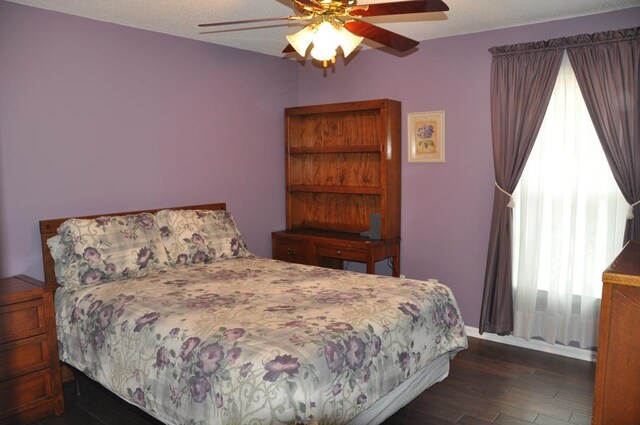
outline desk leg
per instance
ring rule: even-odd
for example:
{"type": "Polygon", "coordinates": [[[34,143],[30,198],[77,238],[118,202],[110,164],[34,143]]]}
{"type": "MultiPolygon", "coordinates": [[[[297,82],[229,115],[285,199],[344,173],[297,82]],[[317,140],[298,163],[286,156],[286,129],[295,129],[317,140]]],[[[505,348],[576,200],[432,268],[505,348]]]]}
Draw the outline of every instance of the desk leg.
{"type": "Polygon", "coordinates": [[[392,275],[395,277],[400,277],[400,259],[399,255],[394,255],[396,256],[392,256],[392,275]]]}
{"type": "Polygon", "coordinates": [[[375,274],[375,261],[374,261],[370,259],[367,262],[367,274],[375,274]]]}

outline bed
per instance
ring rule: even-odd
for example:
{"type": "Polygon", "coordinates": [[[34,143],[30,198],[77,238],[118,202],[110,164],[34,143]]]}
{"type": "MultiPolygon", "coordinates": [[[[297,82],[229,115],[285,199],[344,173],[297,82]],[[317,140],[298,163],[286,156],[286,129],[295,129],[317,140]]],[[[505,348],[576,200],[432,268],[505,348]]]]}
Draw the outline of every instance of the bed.
{"type": "Polygon", "coordinates": [[[46,284],[58,286],[55,297],[60,360],[85,374],[125,400],[167,424],[378,424],[448,373],[450,359],[467,344],[463,321],[451,289],[437,282],[395,278],[288,263],[254,256],[247,248],[224,203],[40,221],[46,284]]]}

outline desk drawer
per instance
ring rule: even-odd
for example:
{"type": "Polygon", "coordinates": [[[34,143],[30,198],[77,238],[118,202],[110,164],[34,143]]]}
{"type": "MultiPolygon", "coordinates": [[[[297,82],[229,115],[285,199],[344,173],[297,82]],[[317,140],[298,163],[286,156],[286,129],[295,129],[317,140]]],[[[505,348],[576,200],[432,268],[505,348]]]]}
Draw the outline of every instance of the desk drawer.
{"type": "Polygon", "coordinates": [[[318,256],[334,258],[346,260],[365,262],[367,261],[367,254],[365,250],[361,250],[345,247],[316,244],[316,253],[318,256]]]}
{"type": "Polygon", "coordinates": [[[0,322],[3,326],[0,326],[0,343],[12,341],[44,333],[46,328],[44,314],[44,303],[42,299],[38,299],[26,302],[8,305],[0,308],[0,322]]]}
{"type": "Polygon", "coordinates": [[[37,336],[21,340],[0,345],[0,379],[3,380],[29,373],[45,368],[49,366],[49,350],[46,333],[37,336]]]}
{"type": "Polygon", "coordinates": [[[284,261],[303,264],[310,264],[309,259],[308,245],[302,240],[279,237],[275,237],[274,246],[273,258],[284,261]]]}

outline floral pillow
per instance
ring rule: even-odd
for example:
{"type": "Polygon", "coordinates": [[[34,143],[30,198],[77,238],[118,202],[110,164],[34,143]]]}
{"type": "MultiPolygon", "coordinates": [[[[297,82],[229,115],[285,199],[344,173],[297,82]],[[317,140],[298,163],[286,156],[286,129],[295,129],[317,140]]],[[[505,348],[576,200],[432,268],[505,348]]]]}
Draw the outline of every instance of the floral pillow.
{"type": "Polygon", "coordinates": [[[170,265],[154,215],[148,212],[136,215],[99,217],[95,219],[71,219],[64,222],[58,229],[60,239],[50,238],[48,244],[56,264],[56,276],[60,285],[73,288],[146,275],[150,271],[161,269],[170,265]]]}
{"type": "Polygon", "coordinates": [[[224,210],[161,210],[156,215],[161,234],[171,262],[176,265],[208,263],[221,259],[236,257],[244,257],[252,255],[247,249],[233,218],[229,212],[224,210]]]}
{"type": "Polygon", "coordinates": [[[67,282],[66,275],[66,270],[70,267],[68,259],[70,258],[69,254],[70,250],[62,243],[62,239],[60,235],[56,235],[56,236],[49,238],[46,242],[49,248],[51,255],[54,260],[56,279],[59,285],[66,286],[67,282]]]}

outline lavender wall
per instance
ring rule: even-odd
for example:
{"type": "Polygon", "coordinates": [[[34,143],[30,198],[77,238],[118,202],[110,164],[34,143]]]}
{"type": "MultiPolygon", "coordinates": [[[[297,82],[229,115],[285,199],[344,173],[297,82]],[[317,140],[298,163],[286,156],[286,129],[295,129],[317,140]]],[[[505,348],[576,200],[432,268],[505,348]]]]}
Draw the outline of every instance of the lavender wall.
{"type": "Polygon", "coordinates": [[[20,273],[42,277],[37,221],[43,218],[210,202],[227,201],[253,252],[270,257],[269,233],[284,226],[283,108],[287,106],[389,97],[402,101],[404,111],[446,110],[447,163],[441,164],[407,164],[406,159],[406,116],[403,116],[402,229],[402,273],[413,278],[437,278],[453,287],[468,325],[478,325],[493,192],[493,176],[489,118],[489,47],[634,26],[640,21],[640,8],[594,16],[423,42],[416,53],[400,58],[378,50],[360,52],[347,64],[327,73],[308,63],[304,66],[281,59],[55,13],[0,1],[0,277],[20,273]]]}
{"type": "Polygon", "coordinates": [[[414,278],[437,278],[451,287],[456,295],[468,325],[478,327],[493,197],[494,183],[489,104],[489,84],[491,57],[487,49],[494,46],[637,26],[640,21],[640,7],[612,13],[422,42],[416,52],[401,59],[381,51],[371,50],[360,52],[345,67],[340,61],[334,72],[325,72],[313,66],[300,67],[300,105],[379,98],[391,98],[401,101],[403,106],[402,191],[402,273],[414,278]],[[406,112],[446,110],[446,164],[409,164],[406,159],[406,112]]]}
{"type": "Polygon", "coordinates": [[[270,256],[270,231],[284,227],[284,197],[283,108],[297,103],[297,72],[295,63],[277,58],[75,17],[0,1],[0,277],[23,273],[42,278],[37,222],[42,219],[94,213],[224,201],[235,216],[251,249],[259,255],[270,256]]]}

